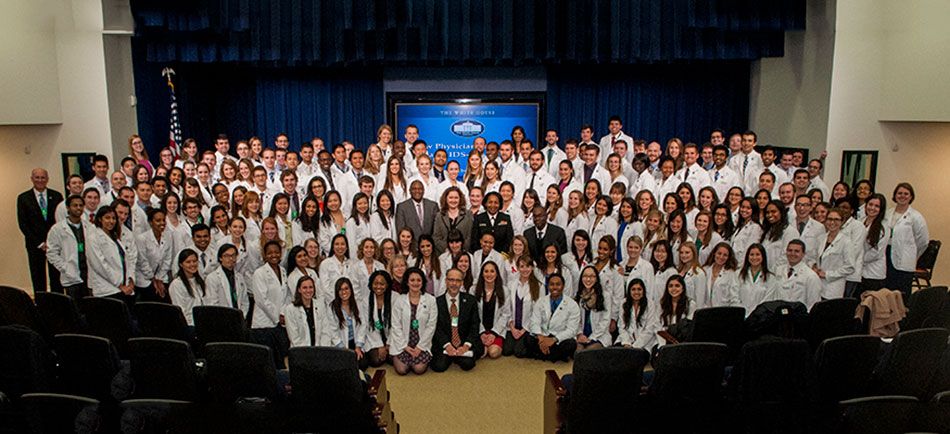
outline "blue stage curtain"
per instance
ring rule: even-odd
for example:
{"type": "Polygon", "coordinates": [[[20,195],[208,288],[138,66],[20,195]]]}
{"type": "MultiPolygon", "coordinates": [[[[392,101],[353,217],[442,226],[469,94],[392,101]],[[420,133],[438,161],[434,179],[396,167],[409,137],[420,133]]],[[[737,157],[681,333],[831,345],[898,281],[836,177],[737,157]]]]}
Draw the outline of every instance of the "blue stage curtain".
{"type": "MultiPolygon", "coordinates": [[[[299,69],[287,70],[263,69],[222,65],[196,65],[180,64],[174,65],[176,90],[183,135],[197,139],[200,150],[213,149],[213,140],[218,133],[228,133],[233,147],[237,140],[257,135],[269,146],[279,132],[288,133],[293,150],[314,136],[321,136],[329,146],[349,139],[361,148],[374,141],[376,128],[384,122],[385,105],[381,70],[340,71],[299,69]]],[[[162,66],[144,61],[134,55],[139,128],[151,156],[157,156],[160,149],[168,143],[169,109],[168,88],[160,73],[162,66]]]]}
{"type": "Polygon", "coordinates": [[[783,55],[785,31],[804,29],[806,0],[351,0],[131,0],[137,38],[144,44],[149,62],[234,62],[258,66],[409,65],[507,65],[570,64],[629,64],[707,60],[747,60],[783,55]]]}
{"type": "Polygon", "coordinates": [[[577,137],[583,123],[593,124],[596,135],[595,140],[605,133],[610,116],[617,115],[623,119],[625,133],[635,138],[659,142],[665,147],[667,140],[673,137],[701,144],[708,140],[710,131],[719,127],[728,133],[742,131],[748,126],[750,69],[748,62],[717,62],[704,65],[654,65],[639,67],[551,67],[548,72],[547,111],[547,127],[557,129],[562,138],[577,137]]]}

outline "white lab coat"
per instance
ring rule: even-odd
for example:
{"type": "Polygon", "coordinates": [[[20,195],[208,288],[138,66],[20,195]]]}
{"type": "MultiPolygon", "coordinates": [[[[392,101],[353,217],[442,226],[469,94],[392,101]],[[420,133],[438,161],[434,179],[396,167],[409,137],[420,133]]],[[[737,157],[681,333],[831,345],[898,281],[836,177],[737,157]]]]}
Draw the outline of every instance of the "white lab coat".
{"type": "Polygon", "coordinates": [[[846,280],[854,271],[854,263],[855,257],[851,240],[846,233],[840,231],[831,244],[826,244],[820,253],[815,265],[825,272],[825,278],[821,279],[823,287],[821,297],[827,299],[844,297],[846,280]]]}
{"type": "Polygon", "coordinates": [[[659,327],[658,316],[653,312],[659,309],[658,305],[648,304],[644,311],[639,324],[636,319],[637,315],[635,310],[631,308],[629,324],[623,320],[622,314],[618,322],[618,334],[615,344],[651,350],[656,343],[657,337],[656,333],[659,327]]]}
{"type": "Polygon", "coordinates": [[[601,238],[606,235],[610,235],[614,237],[616,242],[616,238],[618,225],[617,220],[609,216],[605,216],[598,221],[596,217],[590,217],[590,225],[587,230],[591,240],[591,247],[593,251],[596,251],[601,238]]]}
{"type": "Polygon", "coordinates": [[[370,222],[366,221],[357,222],[353,217],[347,219],[344,228],[348,240],[350,255],[351,258],[356,258],[360,245],[364,239],[368,238],[373,239],[373,230],[370,222]]]}
{"type": "MultiPolygon", "coordinates": [[[[372,260],[372,271],[368,270],[364,261],[353,256],[350,260],[349,273],[348,277],[351,281],[353,288],[354,296],[357,300],[361,300],[365,301],[369,295],[369,278],[372,273],[379,270],[384,270],[385,267],[380,261],[372,260]]],[[[448,268],[442,268],[444,274],[448,268]]]]}
{"type": "Polygon", "coordinates": [[[85,232],[86,254],[88,265],[89,286],[93,296],[102,297],[111,295],[121,292],[118,286],[126,284],[133,279],[135,269],[134,264],[135,255],[130,254],[126,249],[124,263],[126,272],[123,277],[123,259],[115,242],[100,228],[85,232]]]}
{"type": "Polygon", "coordinates": [[[731,240],[733,249],[737,260],[740,264],[744,262],[745,258],[746,252],[750,246],[760,241],[762,234],[762,228],[757,222],[749,221],[734,233],[731,240]]]}
{"type": "MultiPolygon", "coordinates": [[[[722,237],[718,232],[712,231],[712,230],[711,226],[709,230],[713,232],[711,234],[709,243],[703,245],[701,249],[698,252],[699,256],[698,261],[701,264],[705,264],[707,260],[712,253],[715,247],[720,243],[724,241],[722,237]]],[[[693,237],[698,237],[698,234],[693,237]]]]}
{"type": "MultiPolygon", "coordinates": [[[[494,295],[495,299],[495,308],[492,326],[490,331],[499,336],[504,337],[507,330],[508,321],[512,318],[511,310],[512,304],[509,299],[509,294],[503,285],[501,290],[505,292],[505,303],[498,304],[497,295],[494,295]]],[[[477,302],[479,317],[479,333],[486,332],[482,319],[484,314],[484,298],[480,297],[477,302]]]]}
{"type": "Polygon", "coordinates": [[[847,234],[851,242],[851,247],[853,270],[851,274],[845,278],[849,282],[860,282],[862,276],[863,258],[867,235],[867,229],[862,222],[853,218],[848,218],[841,229],[841,234],[847,234]]]}
{"type": "MultiPolygon", "coordinates": [[[[394,218],[394,214],[389,216],[387,219],[388,228],[383,226],[383,220],[377,212],[374,212],[371,216],[370,226],[371,228],[372,237],[380,242],[385,239],[389,239],[396,240],[396,231],[394,218]]],[[[394,203],[393,207],[395,207],[394,203]]]]}
{"type": "MultiPolygon", "coordinates": [[[[599,342],[605,346],[609,346],[611,342],[611,336],[609,330],[612,312],[616,310],[612,305],[611,298],[604,296],[604,309],[599,311],[595,310],[590,310],[590,320],[592,332],[588,337],[589,340],[599,342]]],[[[579,321],[577,327],[577,335],[584,333],[585,317],[588,311],[586,307],[578,304],[579,310],[579,321]]]]}
{"type": "Polygon", "coordinates": [[[356,316],[352,316],[353,326],[353,336],[350,336],[349,329],[345,320],[342,326],[340,326],[338,319],[329,304],[324,311],[324,330],[329,339],[325,345],[341,348],[348,348],[348,344],[351,339],[354,341],[356,347],[365,350],[369,350],[365,346],[365,339],[367,326],[368,316],[361,311],[359,317],[359,322],[356,316]]]}
{"type": "Polygon", "coordinates": [[[278,324],[280,311],[291,299],[288,287],[286,271],[280,266],[276,273],[270,265],[265,263],[254,272],[251,284],[251,288],[255,301],[255,305],[252,320],[252,328],[272,328],[278,324]]]}
{"type": "MultiPolygon", "coordinates": [[[[653,293],[660,290],[654,285],[655,273],[652,264],[647,260],[640,258],[634,268],[627,273],[624,279],[624,296],[626,296],[629,288],[630,282],[636,278],[643,280],[645,287],[645,297],[649,300],[653,300],[653,293]]],[[[621,265],[625,267],[627,265],[623,264],[621,265]]]]}
{"type": "Polygon", "coordinates": [[[713,168],[708,170],[708,174],[713,187],[717,194],[718,198],[721,202],[725,200],[728,190],[736,186],[742,187],[742,183],[737,172],[727,165],[720,169],[713,168]]]}
{"type": "Polygon", "coordinates": [[[557,178],[560,163],[567,158],[566,153],[557,146],[545,145],[540,151],[544,157],[545,170],[553,177],[557,178]]]}
{"type": "Polygon", "coordinates": [[[579,331],[581,316],[580,306],[572,299],[563,296],[556,310],[552,313],[550,295],[544,295],[534,304],[529,331],[535,335],[544,336],[554,336],[560,342],[575,338],[579,331]]]}
{"type": "Polygon", "coordinates": [[[794,266],[787,264],[779,268],[775,276],[779,280],[772,295],[770,296],[770,300],[796,301],[803,303],[810,311],[812,306],[820,300],[823,287],[821,280],[818,276],[803,260],[794,266]],[[789,277],[789,270],[791,267],[791,274],[789,277]]]}
{"type": "Polygon", "coordinates": [[[640,192],[645,190],[651,192],[651,194],[655,194],[657,186],[656,179],[647,171],[645,171],[639,175],[637,179],[628,190],[628,197],[635,197],[640,192]]]}
{"type": "MultiPolygon", "coordinates": [[[[307,322],[306,311],[307,307],[288,304],[282,307],[281,312],[285,320],[285,326],[291,347],[311,346],[311,330],[307,322]]],[[[329,309],[314,299],[310,308],[313,312],[315,333],[314,346],[329,346],[330,336],[326,329],[326,318],[329,314],[329,309]]]]}
{"type": "Polygon", "coordinates": [[[664,180],[662,178],[656,181],[656,189],[654,193],[659,206],[662,208],[663,201],[666,195],[670,193],[675,194],[678,187],[683,181],[673,173],[670,177],[664,180]]]}
{"type": "Polygon", "coordinates": [[[171,299],[172,304],[181,308],[183,314],[187,324],[194,327],[194,319],[192,309],[196,306],[200,306],[204,305],[202,291],[196,279],[191,278],[189,282],[193,295],[189,295],[181,277],[176,277],[169,286],[168,293],[171,299]]]}
{"type": "Polygon", "coordinates": [[[649,301],[658,306],[661,299],[666,290],[667,283],[670,277],[677,273],[676,267],[670,267],[662,271],[657,271],[654,277],[654,286],[656,290],[652,292],[652,297],[655,297],[649,301]]]}
{"type": "MultiPolygon", "coordinates": [[[[68,220],[64,218],[56,223],[47,234],[47,259],[60,273],[60,283],[65,287],[82,283],[80,272],[78,242],[71,229],[68,220]]],[[[80,224],[83,232],[86,263],[88,268],[89,257],[92,253],[88,250],[91,246],[90,239],[94,232],[101,231],[85,219],[80,219],[80,224]]]]}
{"type": "Polygon", "coordinates": [[[691,186],[695,195],[698,195],[699,190],[712,184],[709,173],[701,166],[697,163],[692,163],[694,164],[688,167],[689,171],[688,176],[684,176],[687,168],[684,167],[676,172],[678,178],[683,180],[691,186]]]}
{"type": "Polygon", "coordinates": [[[769,268],[769,271],[774,273],[780,266],[787,264],[786,248],[789,242],[799,237],[797,230],[793,224],[789,223],[782,233],[780,237],[774,241],[770,240],[767,234],[762,240],[762,244],[765,249],[769,268]]]}
{"type": "Polygon", "coordinates": [[[552,184],[557,184],[556,178],[542,168],[537,172],[527,172],[522,180],[516,186],[516,194],[520,198],[529,188],[532,184],[532,179],[534,176],[533,183],[533,188],[538,194],[542,206],[546,206],[546,192],[548,187],[552,184]]]}
{"type": "Polygon", "coordinates": [[[929,242],[929,233],[927,224],[922,214],[912,207],[908,207],[906,211],[896,219],[894,208],[887,209],[885,220],[890,228],[891,259],[895,269],[907,272],[915,272],[917,260],[926,249],[929,242]]]}
{"type": "MultiPolygon", "coordinates": [[[[663,325],[662,314],[662,308],[660,308],[659,304],[654,304],[657,309],[651,309],[652,312],[655,312],[656,332],[664,330],[668,330],[669,326],[676,325],[678,321],[675,316],[671,316],[671,323],[666,326],[663,325]]],[[[680,319],[691,320],[697,308],[696,305],[695,300],[690,299],[687,308],[685,315],[680,319]]],[[[668,343],[666,340],[657,334],[657,345],[662,346],[668,343]]]]}
{"type": "MultiPolygon", "coordinates": [[[[390,353],[394,356],[401,354],[408,345],[411,328],[411,304],[408,295],[399,295],[393,294],[392,303],[392,319],[391,334],[389,338],[390,353]]],[[[435,296],[422,292],[416,310],[416,318],[418,322],[419,342],[415,347],[425,352],[431,352],[432,342],[437,322],[438,311],[435,296]]]]}
{"type": "Polygon", "coordinates": [[[703,267],[707,278],[707,286],[709,295],[706,305],[701,307],[739,306],[741,304],[738,292],[737,274],[737,270],[728,270],[724,268],[720,271],[713,282],[714,273],[712,265],[703,267]]]}
{"type": "Polygon", "coordinates": [[[710,297],[707,288],[707,277],[704,269],[700,268],[687,270],[683,277],[686,284],[686,293],[688,297],[696,303],[697,308],[704,308],[710,306],[709,301],[710,297]]]}
{"type": "Polygon", "coordinates": [[[137,286],[146,287],[150,285],[153,279],[158,279],[165,283],[169,283],[172,260],[177,262],[177,258],[173,258],[173,246],[172,233],[167,230],[163,233],[160,241],[155,238],[153,233],[150,229],[148,232],[137,234],[136,239],[138,253],[135,277],[137,286]]]}
{"type": "Polygon", "coordinates": [[[335,285],[340,278],[349,278],[351,271],[351,261],[344,258],[341,262],[336,256],[332,256],[325,259],[320,263],[319,272],[320,279],[319,282],[321,286],[317,288],[320,297],[326,305],[335,298],[335,285]]]}
{"type": "MultiPolygon", "coordinates": [[[[515,318],[517,298],[522,298],[522,314],[520,319],[523,329],[529,329],[531,324],[531,317],[536,304],[542,297],[544,293],[544,283],[540,281],[538,300],[532,300],[528,282],[521,282],[518,278],[510,281],[507,283],[508,290],[506,294],[506,301],[508,305],[509,319],[513,326],[518,318],[515,318]]],[[[507,323],[505,328],[507,331],[507,323]]]]}
{"type": "MultiPolygon", "coordinates": [[[[228,281],[223,268],[219,268],[210,273],[205,280],[206,290],[205,305],[214,305],[226,307],[233,307],[233,302],[228,281]]],[[[234,278],[235,292],[237,296],[237,308],[246,314],[249,307],[249,300],[247,282],[242,274],[235,269],[234,278]]]]}
{"type": "MultiPolygon", "coordinates": [[[[805,243],[805,262],[810,265],[815,263],[822,248],[826,237],[826,231],[823,225],[812,218],[808,218],[803,230],[799,234],[799,239],[805,243]]],[[[789,224],[795,226],[797,232],[798,224],[797,220],[792,219],[789,224]]]]}
{"type": "Polygon", "coordinates": [[[886,247],[889,241],[889,232],[886,227],[882,227],[881,236],[876,246],[872,246],[867,240],[866,235],[862,242],[863,247],[862,268],[862,278],[869,279],[882,280],[886,278],[886,247]]]}
{"type": "Polygon", "coordinates": [[[617,243],[617,248],[621,253],[621,264],[626,262],[628,258],[627,253],[627,241],[634,236],[643,237],[644,223],[637,221],[632,223],[628,223],[624,231],[620,236],[618,241],[616,234],[619,230],[620,224],[617,224],[618,228],[614,234],[615,240],[617,243]]]}
{"type": "Polygon", "coordinates": [[[779,279],[776,275],[771,275],[765,281],[765,270],[761,271],[758,279],[754,279],[750,269],[749,276],[744,280],[740,272],[737,276],[737,283],[739,298],[742,307],[746,308],[746,317],[761,303],[773,299],[772,295],[779,279]]]}
{"type": "MultiPolygon", "coordinates": [[[[601,284],[605,301],[605,305],[608,309],[609,319],[617,320],[620,314],[620,310],[624,299],[624,279],[617,269],[607,264],[598,274],[601,284]]],[[[581,286],[580,277],[580,273],[578,273],[578,278],[575,282],[574,286],[579,289],[574,291],[576,296],[580,291],[581,286]]]]}

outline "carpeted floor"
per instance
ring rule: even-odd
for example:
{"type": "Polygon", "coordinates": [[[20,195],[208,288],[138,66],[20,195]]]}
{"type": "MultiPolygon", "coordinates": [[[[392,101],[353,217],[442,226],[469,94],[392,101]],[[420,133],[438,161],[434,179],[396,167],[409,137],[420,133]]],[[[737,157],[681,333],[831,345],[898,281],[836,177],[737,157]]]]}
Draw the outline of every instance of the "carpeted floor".
{"type": "Polygon", "coordinates": [[[544,370],[553,369],[560,375],[571,372],[572,363],[554,363],[510,357],[503,357],[496,360],[481,359],[472,371],[465,372],[454,365],[444,373],[427,372],[420,376],[414,375],[398,376],[392,368],[387,366],[387,386],[390,392],[391,406],[403,434],[446,433],[459,434],[497,432],[512,433],[538,433],[542,431],[544,376],[544,370]]]}

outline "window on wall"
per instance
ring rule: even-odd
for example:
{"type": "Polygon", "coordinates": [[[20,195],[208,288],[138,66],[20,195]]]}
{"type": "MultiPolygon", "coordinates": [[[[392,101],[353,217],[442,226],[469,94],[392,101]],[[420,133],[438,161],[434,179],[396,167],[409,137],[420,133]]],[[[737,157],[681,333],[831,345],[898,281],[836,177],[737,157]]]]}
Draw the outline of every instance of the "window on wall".
{"type": "Polygon", "coordinates": [[[869,180],[872,185],[876,185],[876,177],[878,158],[878,151],[843,151],[843,156],[841,165],[840,180],[853,187],[858,181],[865,179],[869,180]]]}

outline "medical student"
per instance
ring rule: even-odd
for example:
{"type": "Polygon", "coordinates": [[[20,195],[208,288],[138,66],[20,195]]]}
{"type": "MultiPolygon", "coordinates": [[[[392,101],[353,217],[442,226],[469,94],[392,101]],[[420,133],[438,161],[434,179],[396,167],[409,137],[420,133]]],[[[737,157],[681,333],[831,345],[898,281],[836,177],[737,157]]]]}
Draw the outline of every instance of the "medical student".
{"type": "Polygon", "coordinates": [[[134,266],[133,257],[121,243],[121,228],[115,210],[110,207],[102,207],[96,214],[95,223],[97,230],[91,231],[93,235],[88,240],[89,287],[93,296],[114,298],[124,302],[131,307],[134,303],[135,296],[134,287],[134,266]]]}
{"type": "Polygon", "coordinates": [[[280,310],[283,317],[290,347],[315,346],[329,346],[330,337],[326,328],[328,312],[326,305],[316,299],[316,284],[314,280],[308,277],[303,277],[296,284],[292,301],[280,310]]]}
{"type": "Polygon", "coordinates": [[[319,276],[322,289],[318,289],[320,292],[320,296],[327,304],[335,298],[335,284],[338,279],[350,276],[352,264],[349,260],[349,248],[347,236],[343,234],[337,234],[333,237],[331,249],[332,256],[325,258],[320,264],[319,276]]]}
{"type": "Polygon", "coordinates": [[[612,295],[606,295],[597,268],[591,265],[584,268],[581,272],[577,293],[574,300],[578,305],[580,310],[580,320],[576,337],[577,352],[592,349],[602,348],[609,345],[611,341],[610,328],[613,313],[612,302],[612,295]]]}
{"type": "Polygon", "coordinates": [[[889,232],[884,225],[886,212],[886,199],[881,193],[874,193],[867,198],[863,206],[865,217],[863,221],[866,228],[866,236],[864,241],[862,275],[861,285],[856,293],[849,296],[860,299],[860,294],[865,291],[875,291],[884,287],[886,276],[886,248],[889,238],[889,232]]]}
{"type": "Polygon", "coordinates": [[[795,219],[790,222],[794,225],[799,235],[798,239],[805,243],[806,256],[805,261],[810,265],[816,262],[818,254],[821,250],[821,243],[826,237],[826,231],[824,225],[811,217],[813,207],[810,198],[806,195],[802,194],[797,196],[794,203],[795,211],[795,219]]]}
{"type": "Polygon", "coordinates": [[[252,317],[251,329],[257,340],[272,348],[276,366],[283,366],[286,349],[289,345],[286,332],[280,325],[280,311],[289,301],[288,279],[285,271],[280,265],[282,254],[282,246],[278,240],[268,240],[263,247],[263,253],[264,263],[253,274],[252,280],[250,285],[255,302],[252,317]]]}
{"type": "Polygon", "coordinates": [[[531,318],[531,324],[529,328],[532,334],[527,337],[526,346],[529,352],[534,358],[552,361],[567,361],[576,350],[576,337],[581,316],[580,308],[574,300],[564,296],[565,280],[561,274],[550,275],[547,282],[548,294],[543,296],[535,303],[531,318]]]}
{"type": "MultiPolygon", "coordinates": [[[[303,277],[308,277],[314,280],[317,285],[321,283],[316,270],[310,267],[310,259],[305,248],[301,246],[294,246],[289,251],[286,267],[286,271],[288,279],[288,287],[296,287],[296,283],[303,277]]],[[[319,291],[316,297],[318,301],[328,304],[332,299],[328,299],[324,298],[322,293],[319,291]]],[[[318,289],[322,288],[318,286],[318,289]]]]}
{"type": "Polygon", "coordinates": [[[788,215],[782,202],[778,200],[770,200],[765,207],[765,223],[763,226],[763,235],[760,242],[766,250],[768,259],[768,265],[771,267],[769,271],[774,272],[778,267],[787,263],[787,260],[783,254],[788,243],[799,236],[796,229],[788,222],[788,215]]]}
{"type": "Polygon", "coordinates": [[[642,348],[650,351],[656,343],[656,336],[658,315],[653,314],[657,307],[649,302],[645,282],[639,278],[633,278],[628,283],[620,318],[618,322],[618,335],[614,344],[630,348],[642,348]]]}
{"type": "Polygon", "coordinates": [[[865,240],[867,236],[867,229],[865,225],[855,217],[855,207],[856,200],[852,195],[848,195],[835,201],[836,206],[841,212],[842,220],[840,232],[850,240],[850,251],[853,256],[851,260],[853,267],[851,274],[846,277],[845,289],[844,294],[846,295],[856,293],[859,287],[861,280],[863,261],[865,240]]]}
{"type": "Polygon", "coordinates": [[[359,368],[364,371],[370,364],[364,353],[367,323],[364,316],[360,312],[351,281],[344,276],[335,281],[334,292],[334,297],[328,304],[328,310],[324,318],[326,332],[329,337],[328,346],[352,350],[355,354],[359,368]]]}
{"type": "Polygon", "coordinates": [[[506,356],[513,355],[520,358],[527,357],[526,336],[530,335],[529,327],[535,303],[541,298],[543,285],[537,276],[533,262],[530,256],[521,256],[517,262],[518,270],[517,276],[513,276],[507,285],[510,319],[506,327],[506,331],[503,343],[502,354],[506,356]]]}
{"type": "Polygon", "coordinates": [[[741,305],[738,293],[737,272],[738,265],[734,252],[729,244],[725,242],[720,242],[714,247],[710,256],[705,263],[704,270],[707,277],[708,299],[707,303],[709,307],[732,306],[741,305]]]}
{"type": "Polygon", "coordinates": [[[846,278],[854,272],[854,256],[852,241],[841,229],[842,223],[847,213],[838,208],[832,208],[828,213],[825,222],[825,226],[827,234],[817,260],[813,268],[816,273],[821,279],[823,287],[821,299],[844,298],[846,278]]]}
{"type": "Polygon", "coordinates": [[[437,322],[438,309],[436,305],[435,297],[425,292],[426,279],[424,271],[417,268],[409,268],[403,276],[403,285],[406,289],[406,294],[394,298],[393,302],[392,327],[392,334],[390,344],[390,351],[395,371],[400,375],[405,375],[411,372],[420,375],[425,373],[432,358],[432,342],[437,322]]]}
{"type": "Polygon", "coordinates": [[[369,278],[369,290],[363,310],[366,312],[367,324],[364,346],[366,357],[370,366],[379,367],[389,361],[389,344],[392,333],[392,307],[395,300],[391,289],[393,280],[385,270],[376,270],[369,278]]]}
{"type": "Polygon", "coordinates": [[[86,250],[87,238],[93,236],[96,228],[83,217],[84,200],[81,195],[72,194],[65,201],[67,214],[51,228],[47,236],[47,250],[46,255],[48,262],[60,272],[60,282],[66,294],[76,300],[89,295],[89,269],[86,250]]]}
{"type": "Polygon", "coordinates": [[[683,276],[686,286],[687,294],[691,300],[695,301],[697,308],[711,307],[707,287],[707,276],[698,259],[698,254],[695,244],[682,244],[677,252],[680,263],[676,273],[683,276]]]}
{"type": "Polygon", "coordinates": [[[500,268],[496,262],[490,261],[484,263],[475,287],[475,296],[477,304],[477,312],[480,319],[479,336],[484,352],[484,356],[494,359],[499,358],[502,354],[506,329],[511,315],[500,268]]]}
{"type": "Polygon", "coordinates": [[[747,249],[753,244],[759,243],[763,235],[763,231],[759,221],[759,209],[757,203],[752,198],[746,197],[741,200],[739,205],[738,218],[735,231],[732,238],[732,245],[736,258],[744,260],[747,249]]]}
{"type": "Polygon", "coordinates": [[[344,225],[344,231],[351,247],[350,256],[356,257],[358,248],[366,238],[373,238],[373,234],[371,225],[370,200],[368,196],[360,192],[353,197],[350,216],[346,221],[344,225]]]}
{"type": "MultiPolygon", "coordinates": [[[[191,244],[178,251],[185,250],[191,250],[195,251],[199,258],[199,272],[203,277],[206,276],[217,267],[216,256],[211,247],[211,240],[210,229],[202,223],[198,223],[191,227],[191,244]]],[[[178,264],[174,262],[172,273],[177,274],[177,268],[178,264]]]]}
{"type": "Polygon", "coordinates": [[[217,250],[217,258],[220,266],[209,274],[205,280],[207,298],[211,301],[204,303],[237,309],[242,312],[242,317],[247,317],[250,302],[246,278],[237,268],[239,249],[233,244],[224,243],[217,250]]]}
{"type": "Polygon", "coordinates": [[[653,289],[653,280],[655,273],[649,260],[643,258],[642,253],[644,242],[637,236],[630,237],[626,244],[627,254],[628,260],[620,265],[621,273],[624,278],[624,287],[629,288],[629,284],[635,279],[640,279],[643,283],[645,292],[648,296],[653,289]]]}
{"type": "Polygon", "coordinates": [[[651,302],[658,303],[665,289],[665,284],[673,274],[677,274],[677,270],[674,264],[674,256],[677,256],[667,240],[663,239],[654,242],[651,251],[651,264],[654,270],[654,287],[658,289],[651,295],[651,302]]]}
{"type": "Polygon", "coordinates": [[[778,268],[775,277],[778,281],[773,294],[770,298],[774,300],[795,301],[803,303],[810,311],[813,305],[821,300],[823,284],[817,273],[806,263],[807,251],[807,246],[801,239],[791,240],[785,252],[789,263],[778,268]]]}
{"type": "Polygon", "coordinates": [[[149,231],[136,235],[136,242],[138,250],[136,272],[136,292],[140,301],[170,301],[166,289],[170,279],[171,265],[174,252],[171,232],[166,230],[166,214],[160,209],[151,208],[146,215],[150,227],[149,231]]]}
{"type": "Polygon", "coordinates": [[[772,300],[772,294],[777,283],[774,273],[770,272],[769,267],[767,251],[761,244],[754,244],[747,250],[744,262],[739,272],[737,281],[738,285],[738,293],[741,306],[745,308],[747,317],[762,301],[772,300]]]}
{"type": "MultiPolygon", "coordinates": [[[[678,274],[673,274],[666,282],[663,294],[659,301],[659,309],[655,310],[657,317],[657,332],[662,331],[669,331],[670,327],[679,323],[685,320],[692,320],[694,314],[697,307],[694,301],[687,296],[686,289],[686,284],[682,276],[678,274]]],[[[657,333],[658,339],[657,341],[660,346],[670,343],[657,333]]]]}
{"type": "Polygon", "coordinates": [[[169,286],[168,293],[173,305],[180,307],[188,325],[194,327],[193,307],[204,305],[203,299],[207,296],[205,283],[200,274],[198,256],[195,251],[186,249],[179,253],[177,262],[179,267],[175,278],[169,286]]]}
{"type": "Polygon", "coordinates": [[[887,275],[885,287],[902,291],[906,299],[910,294],[917,261],[926,249],[929,242],[929,233],[927,223],[922,214],[911,206],[915,198],[915,192],[911,184],[902,182],[895,187],[892,199],[896,205],[885,213],[885,222],[890,231],[889,245],[887,256],[887,275]]]}

